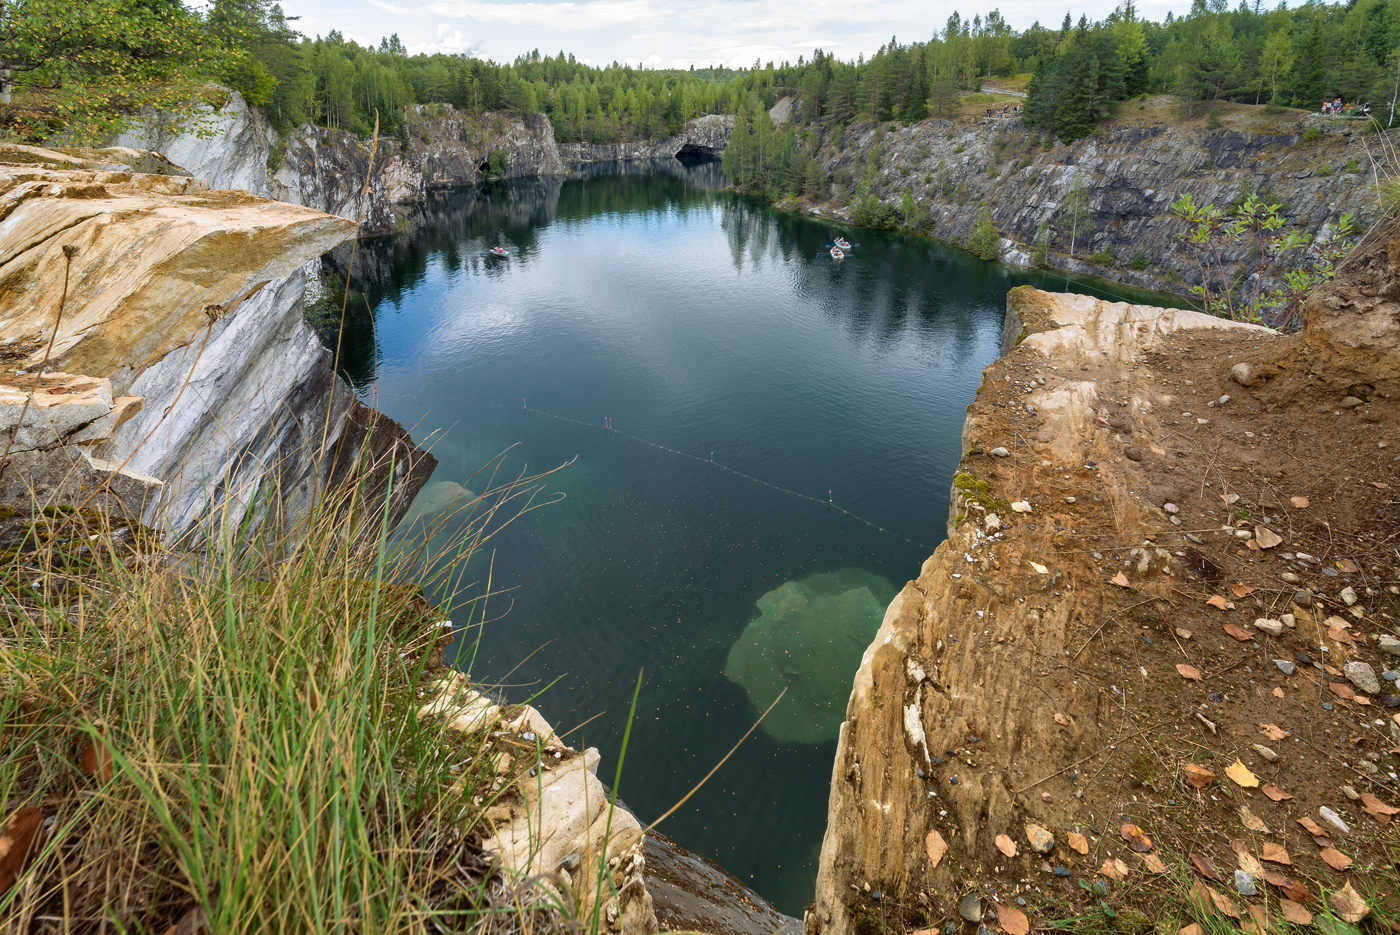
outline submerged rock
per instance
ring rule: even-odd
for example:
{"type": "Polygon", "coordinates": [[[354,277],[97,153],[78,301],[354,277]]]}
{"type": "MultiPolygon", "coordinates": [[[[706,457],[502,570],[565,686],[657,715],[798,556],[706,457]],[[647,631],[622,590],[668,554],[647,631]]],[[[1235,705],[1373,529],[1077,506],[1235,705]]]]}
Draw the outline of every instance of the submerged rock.
{"type": "Polygon", "coordinates": [[[879,629],[887,605],[897,589],[885,579],[860,569],[844,569],[787,582],[757,599],[759,618],[750,623],[730,650],[725,669],[727,678],[745,688],[754,707],[763,712],[784,688],[787,694],[762,722],[763,730],[778,740],[799,743],[819,743],[835,739],[845,715],[850,683],[864,650],[879,629]]]}

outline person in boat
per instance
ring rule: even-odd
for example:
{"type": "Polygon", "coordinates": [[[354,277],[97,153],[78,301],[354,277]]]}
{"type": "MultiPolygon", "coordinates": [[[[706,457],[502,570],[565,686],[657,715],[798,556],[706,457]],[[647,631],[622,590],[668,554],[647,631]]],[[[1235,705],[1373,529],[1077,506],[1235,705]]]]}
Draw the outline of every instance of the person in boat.
{"type": "Polygon", "coordinates": [[[849,250],[852,245],[843,238],[838,237],[834,241],[834,245],[841,250],[849,250]]]}

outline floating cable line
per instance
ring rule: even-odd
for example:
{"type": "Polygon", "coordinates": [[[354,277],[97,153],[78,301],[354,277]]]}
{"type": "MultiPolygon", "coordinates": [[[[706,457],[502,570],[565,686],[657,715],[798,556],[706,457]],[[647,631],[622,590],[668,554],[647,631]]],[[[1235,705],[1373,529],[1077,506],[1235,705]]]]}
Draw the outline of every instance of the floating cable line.
{"type": "MultiPolygon", "coordinates": [[[[615,434],[659,450],[714,467],[752,482],[785,494],[826,507],[880,532],[915,546],[932,551],[937,547],[900,534],[867,519],[834,503],[832,491],[828,491],[828,499],[824,500],[770,482],[746,473],[714,460],[712,451],[709,458],[699,456],[664,445],[618,429],[610,417],[605,417],[603,424],[560,415],[529,406],[522,398],[522,413],[533,413],[560,421],[602,430],[610,434],[615,434]]],[[[461,400],[466,403],[502,409],[513,408],[504,405],[473,400],[461,400]]]]}

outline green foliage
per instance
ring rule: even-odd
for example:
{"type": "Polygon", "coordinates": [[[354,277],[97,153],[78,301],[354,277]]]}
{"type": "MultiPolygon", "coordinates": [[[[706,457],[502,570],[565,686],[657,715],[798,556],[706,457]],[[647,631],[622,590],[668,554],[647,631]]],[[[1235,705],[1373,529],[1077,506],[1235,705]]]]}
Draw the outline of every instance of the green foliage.
{"type": "Polygon", "coordinates": [[[966,245],[967,249],[983,260],[999,260],[1001,254],[1000,237],[992,222],[990,209],[984,205],[980,210],[975,224],[969,235],[966,245]]]}
{"type": "Polygon", "coordinates": [[[1109,268],[1114,264],[1115,258],[1112,242],[1109,242],[1101,249],[1090,254],[1088,258],[1090,262],[1100,267],[1109,268]]]}
{"type": "Polygon", "coordinates": [[[504,147],[498,147],[490,151],[488,159],[488,174],[493,177],[503,177],[508,169],[508,153],[504,147]]]}
{"type": "Polygon", "coordinates": [[[1036,268],[1041,269],[1048,268],[1049,253],[1053,240],[1053,234],[1046,222],[1041,222],[1037,228],[1033,243],[1032,265],[1036,268]]]}
{"type": "Polygon", "coordinates": [[[1331,233],[1316,240],[1301,231],[1286,231],[1279,204],[1270,204],[1254,194],[1226,211],[1212,205],[1197,205],[1189,194],[1184,194],[1171,206],[1171,216],[1185,224],[1181,238],[1194,255],[1202,277],[1201,283],[1191,287],[1206,311],[1234,320],[1261,323],[1280,328],[1296,327],[1303,302],[1314,289],[1332,278],[1336,264],[1350,249],[1358,226],[1350,213],[1341,216],[1331,233]],[[1226,273],[1223,257],[1226,253],[1254,258],[1252,269],[1245,263],[1233,278],[1226,273]],[[1273,266],[1287,263],[1280,286],[1264,291],[1265,273],[1273,266]]]}
{"type": "Polygon", "coordinates": [[[1068,228],[1070,235],[1070,255],[1074,258],[1076,242],[1088,229],[1092,217],[1090,209],[1087,183],[1082,178],[1078,178],[1060,205],[1059,220],[1060,228],[1068,228]]]}
{"type": "Polygon", "coordinates": [[[217,39],[206,34],[198,17],[178,2],[153,0],[10,0],[0,5],[0,66],[13,72],[14,104],[0,107],[0,128],[9,135],[36,143],[61,132],[72,143],[98,144],[124,127],[130,115],[144,106],[169,110],[176,124],[187,127],[194,118],[204,82],[222,70],[246,65],[246,55],[224,48],[217,39]]]}
{"type": "Polygon", "coordinates": [[[1141,250],[1138,250],[1130,260],[1128,264],[1129,269],[1139,272],[1146,270],[1149,264],[1147,259],[1141,250]]]}
{"type": "Polygon", "coordinates": [[[1301,138],[1303,142],[1315,142],[1320,138],[1321,134],[1319,129],[1315,126],[1308,126],[1304,131],[1301,138]]]}
{"type": "Polygon", "coordinates": [[[1332,165],[1324,162],[1315,169],[1315,175],[1321,177],[1333,176],[1334,172],[1332,165]]]}

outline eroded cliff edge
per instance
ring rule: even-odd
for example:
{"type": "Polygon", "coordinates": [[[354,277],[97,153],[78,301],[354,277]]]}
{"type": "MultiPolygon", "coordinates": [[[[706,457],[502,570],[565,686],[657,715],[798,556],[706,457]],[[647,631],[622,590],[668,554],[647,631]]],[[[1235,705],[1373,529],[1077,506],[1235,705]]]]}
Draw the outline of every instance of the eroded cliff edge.
{"type": "Polygon", "coordinates": [[[1017,288],[1008,295],[1004,356],[989,367],[967,416],[949,510],[949,536],[893,602],[856,675],[837,750],[815,902],[804,921],[808,935],[845,935],[885,925],[915,929],[1018,911],[1036,919],[1090,911],[1100,897],[1132,905],[1134,891],[1163,901],[1207,885],[1217,894],[1193,910],[1269,918],[1286,900],[1306,914],[1328,890],[1396,873],[1380,842],[1397,796],[1400,587],[1387,543],[1398,525],[1389,490],[1400,485],[1395,420],[1400,413],[1400,226],[1379,225],[1308,304],[1305,330],[1290,337],[1204,315],[1017,288]],[[1230,875],[1237,863],[1250,885],[1237,888],[1230,875]],[[1195,857],[1224,872],[1209,878],[1195,857]],[[1134,826],[1152,840],[1134,847],[1134,826]]]}
{"type": "Polygon", "coordinates": [[[9,457],[0,476],[0,500],[13,505],[98,503],[181,537],[219,510],[236,524],[254,505],[300,513],[326,485],[357,477],[374,495],[387,498],[391,520],[401,516],[437,463],[400,426],[361,403],[334,371],[333,360],[302,316],[302,295],[307,266],[354,234],[353,223],[318,211],[254,197],[243,191],[212,191],[207,181],[148,154],[124,149],[66,152],[7,146],[0,153],[0,418],[9,457]]]}

